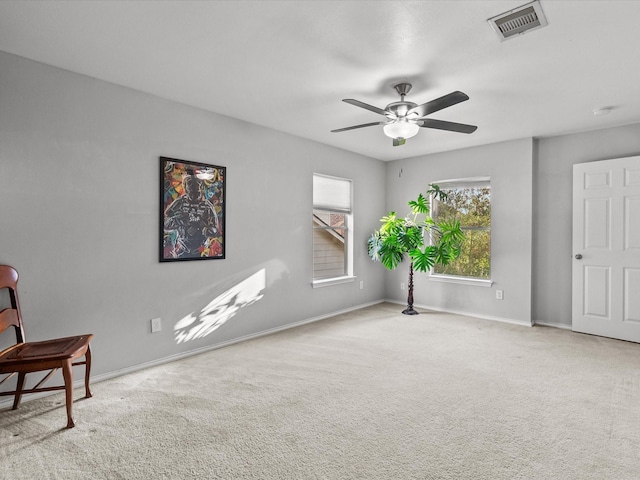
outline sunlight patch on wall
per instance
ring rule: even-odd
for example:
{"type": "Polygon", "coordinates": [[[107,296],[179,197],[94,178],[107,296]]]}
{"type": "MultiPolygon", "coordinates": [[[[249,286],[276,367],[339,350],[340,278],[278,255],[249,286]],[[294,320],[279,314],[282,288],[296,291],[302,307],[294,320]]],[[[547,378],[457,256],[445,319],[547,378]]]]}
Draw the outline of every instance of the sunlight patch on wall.
{"type": "Polygon", "coordinates": [[[198,313],[193,312],[178,321],[174,327],[175,339],[178,344],[205,337],[217,329],[238,313],[240,309],[256,302],[262,298],[266,283],[266,271],[264,268],[230,288],[215,298],[198,313]]]}

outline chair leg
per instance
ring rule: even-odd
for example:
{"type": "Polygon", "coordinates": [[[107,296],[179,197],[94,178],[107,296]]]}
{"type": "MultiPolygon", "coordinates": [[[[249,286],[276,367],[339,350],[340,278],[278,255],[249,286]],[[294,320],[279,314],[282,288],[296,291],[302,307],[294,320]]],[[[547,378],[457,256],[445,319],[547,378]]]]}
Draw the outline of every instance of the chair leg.
{"type": "Polygon", "coordinates": [[[65,385],[66,400],[67,424],[67,428],[73,428],[75,425],[72,416],[73,394],[73,379],[72,362],[73,361],[69,360],[62,365],[63,376],[65,385]]]}
{"type": "Polygon", "coordinates": [[[86,360],[85,369],[85,396],[88,398],[92,397],[92,393],[89,386],[91,366],[91,349],[89,345],[85,354],[85,362],[86,360]]]}
{"type": "Polygon", "coordinates": [[[17,409],[20,403],[26,374],[23,372],[19,372],[17,381],[15,397],[14,396],[14,401],[12,409],[15,410],[17,409]]]}

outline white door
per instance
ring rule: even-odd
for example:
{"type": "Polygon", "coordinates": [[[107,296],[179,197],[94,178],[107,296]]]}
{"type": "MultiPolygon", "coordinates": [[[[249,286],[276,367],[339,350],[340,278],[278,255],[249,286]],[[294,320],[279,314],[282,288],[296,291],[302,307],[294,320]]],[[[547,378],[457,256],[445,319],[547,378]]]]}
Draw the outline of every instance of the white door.
{"type": "Polygon", "coordinates": [[[573,264],[572,327],[574,331],[632,341],[640,343],[640,156],[573,165],[573,264]]]}

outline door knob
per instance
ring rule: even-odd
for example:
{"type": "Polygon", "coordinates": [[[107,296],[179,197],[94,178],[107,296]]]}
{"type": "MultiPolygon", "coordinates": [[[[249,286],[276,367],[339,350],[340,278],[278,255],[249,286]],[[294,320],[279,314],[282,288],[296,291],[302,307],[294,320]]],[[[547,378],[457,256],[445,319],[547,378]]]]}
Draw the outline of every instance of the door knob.
{"type": "Polygon", "coordinates": [[[576,254],[575,257],[575,259],[579,260],[582,259],[582,255],[580,254],[576,254]]]}

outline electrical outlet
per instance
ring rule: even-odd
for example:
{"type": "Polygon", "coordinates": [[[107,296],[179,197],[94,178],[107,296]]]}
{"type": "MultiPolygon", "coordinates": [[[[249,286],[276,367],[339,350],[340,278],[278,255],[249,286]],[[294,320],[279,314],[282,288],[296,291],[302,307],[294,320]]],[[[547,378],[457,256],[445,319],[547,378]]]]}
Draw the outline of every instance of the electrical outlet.
{"type": "Polygon", "coordinates": [[[363,289],[364,287],[364,281],[360,281],[360,289],[363,289]]]}
{"type": "Polygon", "coordinates": [[[503,300],[503,290],[496,290],[496,299],[501,300],[503,300]]]}
{"type": "Polygon", "coordinates": [[[154,318],[152,319],[151,320],[151,331],[152,333],[156,333],[161,331],[161,318],[154,318]]]}
{"type": "Polygon", "coordinates": [[[400,288],[401,290],[405,290],[405,283],[403,282],[400,283],[400,288]]]}

